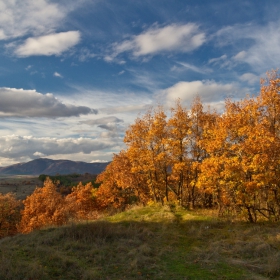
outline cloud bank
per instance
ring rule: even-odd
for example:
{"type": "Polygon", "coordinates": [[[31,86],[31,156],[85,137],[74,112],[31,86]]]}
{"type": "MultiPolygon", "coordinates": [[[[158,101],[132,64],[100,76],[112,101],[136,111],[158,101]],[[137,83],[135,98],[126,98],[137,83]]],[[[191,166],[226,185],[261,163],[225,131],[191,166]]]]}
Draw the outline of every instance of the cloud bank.
{"type": "Polygon", "coordinates": [[[104,139],[101,140],[88,138],[65,138],[61,139],[53,138],[46,137],[38,138],[31,136],[27,136],[9,135],[7,136],[0,136],[0,157],[9,158],[19,158],[24,157],[35,158],[39,156],[49,156],[59,154],[73,154],[78,153],[89,154],[94,151],[100,151],[105,149],[114,147],[115,143],[112,141],[104,139]]]}
{"type": "Polygon", "coordinates": [[[64,104],[51,94],[49,93],[45,95],[37,92],[34,90],[27,90],[11,88],[0,88],[0,117],[38,117],[53,118],[86,115],[91,113],[96,114],[98,111],[85,106],[76,106],[69,104],[64,104]]]}

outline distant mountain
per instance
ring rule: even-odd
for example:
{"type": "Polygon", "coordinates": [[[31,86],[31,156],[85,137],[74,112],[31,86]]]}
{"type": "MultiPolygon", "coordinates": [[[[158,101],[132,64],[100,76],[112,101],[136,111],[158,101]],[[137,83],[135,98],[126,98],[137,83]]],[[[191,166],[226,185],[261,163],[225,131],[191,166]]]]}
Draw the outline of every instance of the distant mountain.
{"type": "Polygon", "coordinates": [[[75,173],[82,174],[86,173],[97,174],[101,173],[106,167],[108,164],[108,162],[104,163],[103,162],[89,163],[77,161],[63,160],[53,160],[45,158],[41,158],[25,163],[20,163],[12,165],[5,167],[0,167],[0,175],[38,175],[43,174],[50,175],[54,175],[58,173],[61,174],[68,174],[75,173]]]}

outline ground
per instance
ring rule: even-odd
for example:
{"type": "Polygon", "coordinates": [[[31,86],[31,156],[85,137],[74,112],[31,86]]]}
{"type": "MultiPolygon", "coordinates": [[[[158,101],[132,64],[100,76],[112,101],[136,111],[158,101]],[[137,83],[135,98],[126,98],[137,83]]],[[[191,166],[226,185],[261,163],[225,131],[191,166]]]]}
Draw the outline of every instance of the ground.
{"type": "Polygon", "coordinates": [[[153,205],[145,207],[135,207],[129,210],[109,217],[105,216],[96,221],[87,221],[76,223],[58,228],[50,227],[24,235],[18,235],[11,238],[5,238],[0,241],[0,279],[118,279],[192,279],[249,279],[253,280],[280,279],[280,230],[279,223],[265,223],[251,224],[240,221],[230,221],[226,219],[218,219],[213,211],[189,211],[176,206],[165,206],[153,205]]]}

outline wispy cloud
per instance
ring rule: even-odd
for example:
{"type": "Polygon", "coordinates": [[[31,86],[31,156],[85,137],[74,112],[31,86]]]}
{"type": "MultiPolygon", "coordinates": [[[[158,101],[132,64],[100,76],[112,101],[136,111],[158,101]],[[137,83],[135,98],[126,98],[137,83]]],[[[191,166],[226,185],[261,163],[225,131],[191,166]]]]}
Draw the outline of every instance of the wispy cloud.
{"type": "MultiPolygon", "coordinates": [[[[63,100],[68,100],[69,103],[73,103],[83,105],[91,104],[93,96],[94,96],[95,107],[98,108],[98,114],[110,115],[118,113],[133,113],[131,114],[125,114],[126,120],[133,121],[136,116],[138,112],[146,111],[147,108],[150,107],[153,102],[153,98],[152,94],[146,92],[149,90],[135,92],[126,90],[122,91],[119,90],[119,92],[113,89],[107,91],[94,88],[89,88],[83,87],[76,85],[72,85],[72,88],[77,92],[69,97],[63,96],[63,100]]],[[[133,76],[133,85],[137,86],[141,84],[139,80],[135,81],[133,76]]],[[[145,82],[146,80],[140,77],[142,82],[145,82]]],[[[147,88],[150,86],[145,84],[144,87],[147,88]]],[[[155,80],[152,87],[155,88],[155,80]]],[[[152,81],[149,81],[148,84],[152,83],[152,81]]]]}
{"type": "Polygon", "coordinates": [[[106,61],[111,61],[120,54],[126,52],[130,52],[135,57],[150,55],[155,55],[159,53],[166,52],[184,52],[182,53],[190,52],[198,48],[206,42],[206,36],[204,32],[200,31],[198,25],[191,23],[182,25],[174,24],[168,25],[164,27],[159,27],[155,25],[138,35],[133,36],[129,39],[122,42],[113,44],[111,54],[106,56],[106,61]]]}
{"type": "Polygon", "coordinates": [[[56,72],[54,72],[53,76],[60,78],[64,78],[63,77],[60,73],[56,72]]]}
{"type": "Polygon", "coordinates": [[[0,117],[37,117],[54,118],[63,117],[78,116],[84,114],[89,114],[94,113],[95,115],[98,111],[85,106],[76,106],[69,104],[65,104],[57,99],[54,95],[49,93],[45,95],[37,92],[34,90],[27,90],[11,88],[0,88],[0,97],[1,101],[0,106],[0,117]]]}
{"type": "Polygon", "coordinates": [[[178,71],[189,70],[198,73],[202,74],[206,74],[212,72],[212,70],[203,66],[204,67],[198,67],[194,65],[184,62],[178,62],[176,63],[182,67],[180,67],[176,66],[172,67],[171,71],[178,71]]]}
{"type": "Polygon", "coordinates": [[[239,24],[223,28],[216,33],[214,37],[215,41],[217,42],[219,47],[223,47],[229,45],[234,46],[237,51],[236,55],[232,58],[236,61],[249,64],[254,70],[262,73],[267,70],[268,65],[275,68],[279,66],[279,63],[276,57],[280,57],[280,20],[275,22],[271,22],[265,25],[243,24],[239,24]]]}
{"type": "Polygon", "coordinates": [[[209,59],[208,63],[210,64],[214,64],[214,65],[222,62],[223,63],[227,58],[227,54],[226,56],[225,54],[221,56],[216,58],[209,59]]]}
{"type": "Polygon", "coordinates": [[[82,62],[89,60],[89,59],[97,56],[96,54],[91,52],[88,48],[84,47],[81,49],[80,50],[78,55],[78,59],[82,62]]]}
{"type": "Polygon", "coordinates": [[[230,70],[235,67],[238,63],[237,64],[237,60],[239,60],[238,55],[233,57],[229,57],[225,54],[219,57],[209,59],[208,64],[212,66],[216,66],[220,68],[230,69],[230,70]]]}
{"type": "Polygon", "coordinates": [[[60,55],[74,46],[79,43],[81,35],[79,31],[69,31],[67,32],[55,33],[33,38],[28,38],[23,44],[16,47],[14,51],[14,54],[19,57],[36,56],[41,56],[39,55],[47,56],[56,55],[60,55]]]}

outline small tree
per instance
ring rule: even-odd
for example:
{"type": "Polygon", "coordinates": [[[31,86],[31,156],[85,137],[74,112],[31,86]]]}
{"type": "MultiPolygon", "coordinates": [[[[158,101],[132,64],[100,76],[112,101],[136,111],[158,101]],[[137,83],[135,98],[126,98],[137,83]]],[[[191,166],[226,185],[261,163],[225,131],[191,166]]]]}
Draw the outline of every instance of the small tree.
{"type": "Polygon", "coordinates": [[[16,234],[17,232],[17,224],[19,223],[20,219],[20,201],[16,199],[14,195],[10,193],[6,194],[5,195],[0,193],[0,238],[7,236],[16,234]]]}
{"type": "Polygon", "coordinates": [[[56,185],[48,178],[44,181],[44,186],[41,188],[36,188],[34,192],[23,201],[24,208],[21,212],[22,218],[19,227],[19,231],[23,233],[27,233],[33,230],[41,228],[48,225],[61,225],[65,224],[68,220],[68,215],[67,210],[65,206],[65,199],[56,190],[56,185]]]}

